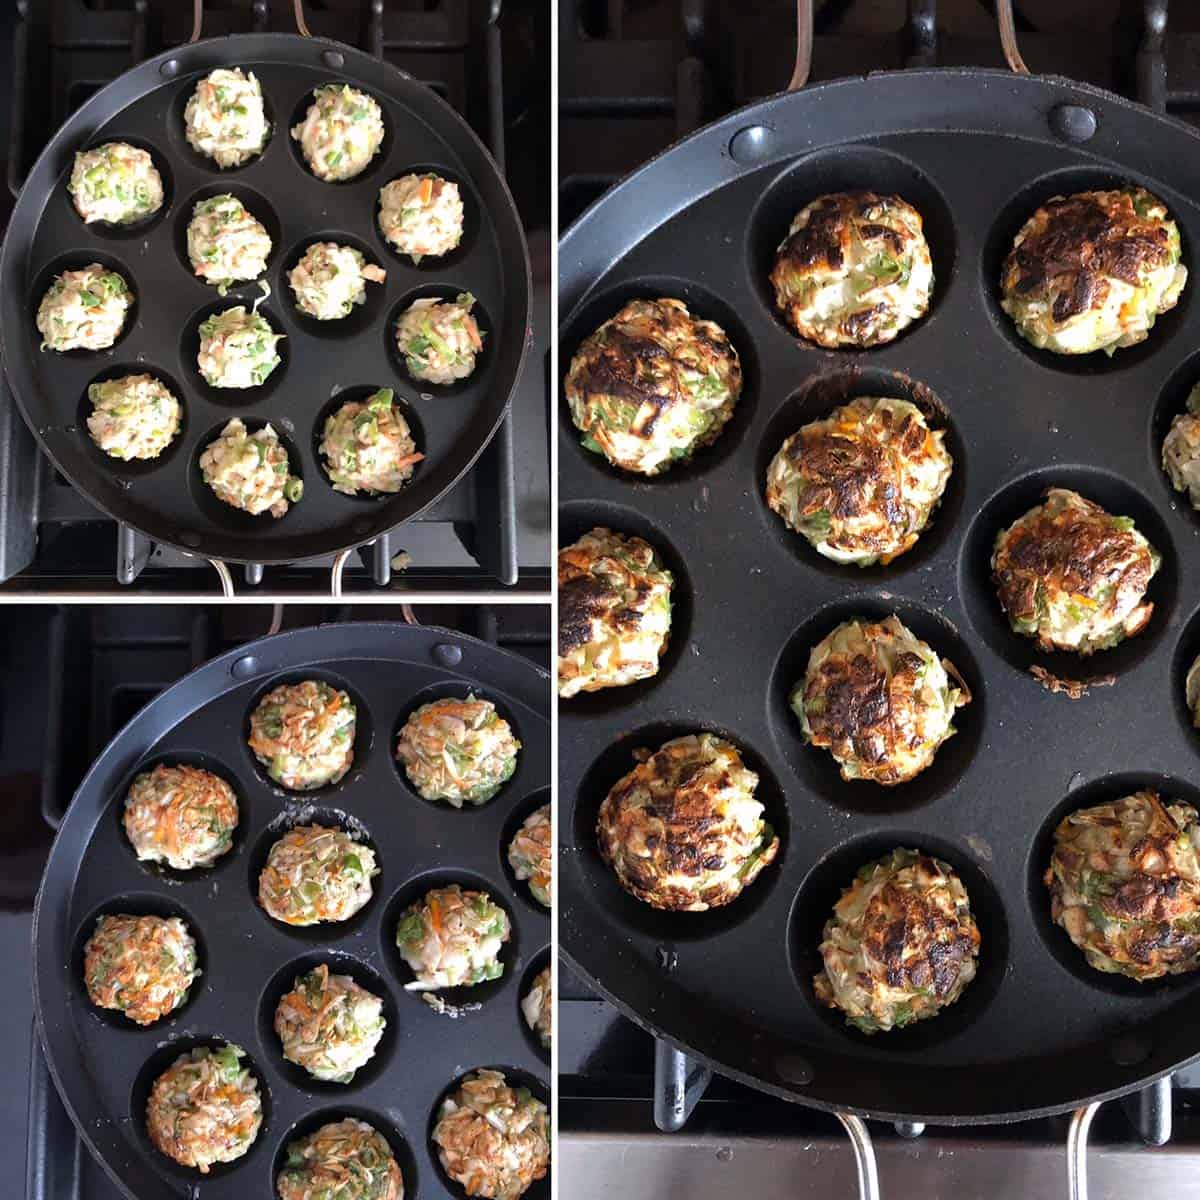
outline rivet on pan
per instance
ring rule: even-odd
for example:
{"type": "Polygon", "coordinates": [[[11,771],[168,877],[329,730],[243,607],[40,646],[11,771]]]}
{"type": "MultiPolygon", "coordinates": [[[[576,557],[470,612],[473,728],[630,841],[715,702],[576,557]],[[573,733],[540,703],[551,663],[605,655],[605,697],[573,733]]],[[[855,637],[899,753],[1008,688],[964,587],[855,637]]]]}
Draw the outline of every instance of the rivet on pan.
{"type": "Polygon", "coordinates": [[[340,70],[344,65],[344,55],[340,52],[333,50],[324,50],[321,55],[322,62],[330,68],[336,70],[340,70]]]}
{"type": "Polygon", "coordinates": [[[779,1078],[795,1085],[806,1086],[812,1083],[814,1076],[814,1071],[811,1063],[797,1055],[785,1055],[775,1062],[775,1071],[779,1078]]]}
{"type": "Polygon", "coordinates": [[[663,971],[668,972],[675,970],[678,965],[678,955],[676,951],[665,946],[659,945],[656,949],[657,960],[659,966],[663,971]]]}
{"type": "Polygon", "coordinates": [[[1136,1034],[1126,1034],[1114,1041],[1110,1049],[1110,1056],[1115,1063],[1122,1066],[1132,1066],[1145,1060],[1151,1052],[1151,1046],[1149,1042],[1144,1036],[1136,1034]]]}
{"type": "Polygon", "coordinates": [[[764,161],[770,152],[774,133],[768,126],[754,125],[740,129],[729,142],[729,154],[735,161],[745,164],[754,164],[764,161]]]}
{"type": "Polygon", "coordinates": [[[460,664],[463,656],[461,648],[452,644],[436,644],[433,649],[432,654],[435,660],[440,664],[447,667],[452,667],[460,664]]]}
{"type": "Polygon", "coordinates": [[[235,660],[231,667],[231,674],[236,678],[242,679],[251,677],[258,672],[259,664],[257,658],[252,655],[245,655],[235,660]]]}
{"type": "Polygon", "coordinates": [[[176,59],[172,58],[164,61],[160,66],[160,74],[168,78],[176,76],[180,69],[180,62],[176,59]]]}
{"type": "Polygon", "coordinates": [[[1091,109],[1079,105],[1063,103],[1056,106],[1051,110],[1048,118],[1051,129],[1060,139],[1074,143],[1088,142],[1095,134],[1097,129],[1097,117],[1091,109]]]}

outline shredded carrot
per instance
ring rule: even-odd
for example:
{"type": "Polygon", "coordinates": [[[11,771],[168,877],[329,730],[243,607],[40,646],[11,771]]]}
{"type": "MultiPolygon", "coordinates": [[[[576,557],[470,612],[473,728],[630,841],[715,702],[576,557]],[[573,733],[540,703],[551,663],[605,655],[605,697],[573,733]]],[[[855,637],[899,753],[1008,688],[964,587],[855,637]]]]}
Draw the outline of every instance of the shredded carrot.
{"type": "Polygon", "coordinates": [[[431,920],[431,924],[435,932],[440,934],[442,929],[441,920],[441,914],[435,899],[431,899],[429,904],[431,920]]]}
{"type": "Polygon", "coordinates": [[[420,199],[423,204],[428,204],[432,201],[433,195],[433,182],[430,178],[421,180],[420,199]]]}
{"type": "Polygon", "coordinates": [[[482,349],[482,340],[479,334],[476,322],[472,319],[468,318],[464,323],[464,327],[473,346],[476,350],[482,349]]]}

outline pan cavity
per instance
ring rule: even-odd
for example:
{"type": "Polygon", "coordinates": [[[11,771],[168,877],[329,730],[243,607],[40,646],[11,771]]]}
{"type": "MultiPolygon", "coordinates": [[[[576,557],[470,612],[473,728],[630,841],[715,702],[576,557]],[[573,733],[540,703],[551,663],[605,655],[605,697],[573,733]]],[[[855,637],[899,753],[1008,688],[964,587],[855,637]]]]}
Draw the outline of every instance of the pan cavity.
{"type": "Polygon", "coordinates": [[[263,193],[242,183],[230,181],[211,183],[191,193],[182,201],[174,220],[173,243],[178,260],[184,272],[211,297],[218,297],[217,286],[197,277],[189,256],[187,234],[197,205],[218,196],[231,195],[241,202],[248,214],[262,225],[271,241],[271,249],[266,261],[266,268],[257,280],[239,280],[228,285],[226,304],[252,304],[261,294],[260,283],[267,281],[280,257],[282,249],[282,228],[276,209],[263,193]]]}
{"type": "Polygon", "coordinates": [[[948,543],[960,517],[967,476],[967,451],[947,408],[931,388],[899,371],[866,365],[821,371],[809,377],[776,411],[760,439],[754,463],[753,490],[770,536],[787,552],[804,564],[841,584],[879,585],[896,579],[902,574],[927,565],[948,543]],[[804,536],[790,528],[766,503],[765,493],[768,468],[785,441],[805,425],[828,418],[832,411],[860,397],[889,398],[911,402],[921,411],[931,431],[945,433],[943,443],[954,463],[942,497],[914,546],[887,565],[879,562],[867,567],[839,563],[820,554],[804,536]]]}
{"type": "MultiPolygon", "coordinates": [[[[186,107],[198,84],[208,76],[209,72],[198,72],[175,85],[174,93],[164,112],[168,138],[177,154],[197,169],[224,180],[249,170],[271,153],[276,138],[287,137],[288,131],[278,126],[269,88],[259,79],[267,128],[267,140],[260,152],[236,167],[220,167],[213,158],[196,150],[187,139],[185,115],[186,107]]],[[[247,68],[245,72],[248,77],[252,70],[247,68]]]]}
{"type": "Polygon", "coordinates": [[[564,548],[599,526],[623,535],[640,537],[656,550],[663,565],[672,575],[670,632],[655,675],[626,685],[579,693],[558,703],[561,720],[588,719],[620,710],[645,699],[674,671],[689,650],[695,600],[690,571],[680,550],[662,528],[636,508],[628,505],[590,500],[564,501],[559,508],[559,548],[564,548]]]}
{"type": "Polygon", "coordinates": [[[1200,729],[1196,724],[1193,707],[1189,703],[1189,689],[1195,700],[1200,701],[1200,668],[1190,690],[1188,682],[1193,667],[1200,659],[1200,608],[1191,615],[1184,627],[1174,650],[1170,679],[1172,709],[1178,720],[1185,739],[1195,753],[1200,754],[1200,729]]]}
{"type": "Polygon", "coordinates": [[[176,380],[167,372],[144,361],[128,359],[117,365],[109,366],[90,379],[80,395],[76,419],[76,428],[86,447],[86,451],[95,465],[121,479],[133,480],[156,472],[173,461],[186,441],[188,428],[188,408],[185,394],[176,380]],[[149,375],[169,391],[180,404],[180,427],[167,446],[156,457],[148,459],[133,458],[128,460],[114,457],[99,448],[89,431],[88,420],[95,412],[95,406],[89,396],[89,386],[137,375],[149,375]]]}
{"type": "Polygon", "coordinates": [[[438,1010],[444,1004],[450,1016],[465,1015],[490,1002],[506,988],[515,988],[518,984],[521,959],[520,930],[511,913],[512,903],[505,890],[481,876],[467,871],[447,869],[422,872],[410,878],[395,891],[384,909],[380,932],[382,956],[393,981],[413,1003],[423,1001],[438,1010]],[[485,893],[508,917],[509,935],[502,945],[497,958],[504,969],[498,978],[483,980],[477,984],[425,989],[415,986],[416,973],[400,952],[397,943],[397,929],[411,906],[420,904],[431,890],[446,888],[456,884],[465,892],[485,893]]]}
{"type": "Polygon", "coordinates": [[[486,379],[499,350],[495,343],[501,332],[477,296],[470,310],[477,323],[483,347],[476,353],[474,366],[470,374],[447,384],[433,383],[426,379],[416,379],[408,370],[404,354],[399,349],[396,336],[397,322],[417,300],[431,299],[440,303],[453,302],[461,295],[472,294],[469,287],[446,283],[431,283],[414,288],[403,295],[391,308],[382,329],[385,352],[396,376],[395,382],[404,394],[415,394],[423,401],[457,398],[478,387],[480,380],[486,379]]]}
{"type": "Polygon", "coordinates": [[[387,270],[393,265],[383,260],[377,250],[355,235],[338,230],[328,230],[307,237],[296,243],[281,257],[280,268],[274,283],[276,297],[293,321],[308,335],[326,339],[341,339],[359,334],[373,326],[381,318],[386,304],[387,282],[363,281],[365,300],[344,317],[327,320],[318,319],[298,307],[295,293],[290,282],[290,275],[308,250],[318,243],[331,243],[357,251],[362,255],[364,266],[374,266],[387,270]]]}
{"type": "Polygon", "coordinates": [[[987,235],[982,255],[980,284],[990,318],[1001,336],[1030,360],[1046,368],[1084,377],[1124,370],[1142,364],[1176,339],[1192,311],[1198,264],[1194,262],[1183,218],[1186,210],[1176,196],[1153,181],[1139,179],[1097,167],[1081,166],[1049,172],[1021,189],[1002,206],[987,235]],[[1133,184],[1143,186],[1165,203],[1181,234],[1182,260],[1190,275],[1176,306],[1156,318],[1145,341],[1117,350],[1110,356],[1102,351],[1070,355],[1037,348],[1020,335],[1012,318],[1001,307],[1001,269],[1019,231],[1038,208],[1054,197],[1066,197],[1082,191],[1118,189],[1133,184]]]}
{"type": "Polygon", "coordinates": [[[1121,478],[1103,469],[1078,465],[1065,465],[1038,470],[1017,478],[992,495],[972,521],[963,544],[959,566],[959,590],[972,625],[994,653],[1023,675],[1036,667],[1065,682],[1095,683],[1113,676],[1120,677],[1152,655],[1172,617],[1178,594],[1178,568],[1174,545],[1164,521],[1144,495],[1121,478]],[[1019,518],[1044,501],[1046,490],[1053,487],[1070,489],[1103,507],[1110,515],[1133,518],[1136,528],[1163,558],[1160,568],[1151,581],[1145,598],[1155,605],[1150,621],[1144,630],[1109,649],[1084,657],[1068,651],[1042,652],[1033,638],[1014,632],[1000,604],[992,578],[991,560],[997,536],[1019,518]]]}
{"type": "Polygon", "coordinates": [[[807,790],[846,813],[877,815],[915,810],[949,794],[958,785],[978,752],[986,719],[986,697],[982,675],[968,645],[954,625],[942,613],[884,592],[835,602],[822,607],[795,630],[776,659],[768,684],[767,707],[772,736],[780,753],[807,790]],[[951,684],[966,685],[971,701],[953,712],[954,733],[937,748],[932,762],[911,780],[889,786],[870,780],[842,778],[838,764],[828,749],[809,744],[790,702],[793,690],[804,682],[811,653],[818,644],[842,624],[855,619],[876,623],[893,615],[955,670],[947,673],[951,684]]]}
{"type": "Polygon", "coordinates": [[[36,347],[41,347],[42,335],[36,324],[36,317],[43,299],[57,277],[68,271],[79,271],[98,263],[105,271],[119,275],[126,285],[132,298],[124,317],[120,332],[111,347],[100,350],[78,348],[66,351],[52,351],[47,349],[40,357],[48,361],[46,365],[52,370],[71,364],[87,364],[90,360],[96,363],[106,360],[116,349],[140,331],[139,309],[142,296],[137,278],[123,260],[106,249],[89,248],[69,251],[56,255],[36,275],[30,297],[29,326],[30,335],[36,347]]]}
{"type": "MultiPolygon", "coordinates": [[[[320,449],[327,420],[349,402],[364,402],[388,384],[375,385],[357,385],[338,390],[320,409],[312,430],[312,455],[319,468],[323,484],[339,499],[359,505],[373,505],[383,503],[401,496],[420,482],[425,459],[415,465],[412,476],[396,493],[375,493],[360,491],[352,495],[334,490],[329,475],[327,459],[320,449]]],[[[400,392],[395,392],[394,401],[396,409],[406,422],[417,453],[426,453],[428,444],[426,432],[416,405],[409,402],[407,396],[400,392]]]]}
{"type": "MultiPolygon", "coordinates": [[[[597,474],[622,481],[634,488],[681,486],[700,493],[705,477],[737,452],[753,421],[760,394],[760,370],[756,344],[742,316],[721,295],[693,281],[676,276],[643,276],[619,282],[585,299],[563,323],[560,350],[561,377],[558,381],[562,430],[574,454],[597,474]],[[714,442],[696,450],[692,457],[656,475],[648,476],[612,466],[604,455],[584,449],[565,397],[564,382],[572,361],[586,340],[631,300],[677,299],[685,304],[693,318],[715,322],[724,331],[740,362],[743,386],[732,414],[714,442]]],[[[637,494],[630,491],[631,503],[637,494]]]]}
{"type": "Polygon", "coordinates": [[[195,311],[185,324],[180,339],[180,355],[182,375],[200,397],[219,407],[241,410],[260,404],[279,390],[288,373],[290,350],[286,329],[273,303],[259,303],[256,308],[257,292],[252,296],[235,292],[224,298],[216,298],[195,311]],[[275,342],[275,352],[280,360],[261,384],[248,387],[217,387],[210,384],[199,371],[198,358],[201,341],[201,327],[209,318],[240,306],[248,313],[253,310],[265,318],[274,333],[283,335],[275,342]]]}
{"type": "Polygon", "coordinates": [[[198,1169],[181,1165],[158,1150],[150,1140],[146,1123],[147,1106],[154,1083],[179,1057],[199,1047],[218,1050],[230,1042],[218,1034],[180,1037],[160,1046],[147,1059],[138,1072],[131,1089],[129,1121],[135,1143],[146,1159],[162,1174],[186,1186],[192,1195],[203,1179],[214,1183],[237,1172],[249,1177],[268,1152],[266,1146],[269,1140],[272,1114],[272,1097],[266,1078],[254,1059],[249,1047],[241,1047],[245,1053],[240,1062],[256,1079],[262,1110],[262,1121],[254,1141],[244,1155],[231,1162],[211,1164],[207,1174],[202,1175],[198,1169]]]}
{"type": "Polygon", "coordinates": [[[516,1000],[517,1008],[516,1019],[529,1047],[548,1068],[551,1063],[551,1050],[543,1045],[538,1035],[530,1026],[521,1007],[522,1002],[528,994],[535,978],[550,966],[552,954],[551,947],[547,945],[534,956],[523,972],[516,1000]]]}
{"type": "Polygon", "coordinates": [[[241,730],[241,738],[244,752],[262,783],[275,794],[296,803],[327,803],[333,796],[346,791],[359,782],[374,741],[374,728],[371,711],[359,692],[341,676],[320,666],[287,671],[274,676],[259,687],[247,707],[241,730]],[[355,729],[350,766],[338,781],[307,789],[288,788],[271,777],[265,764],[261,762],[249,745],[251,717],[268,693],[279,687],[299,684],[308,681],[322,683],[348,695],[355,712],[355,729]]]}
{"type": "Polygon", "coordinates": [[[105,221],[96,221],[84,224],[76,211],[75,215],[88,234],[115,241],[132,240],[146,237],[169,213],[173,203],[174,181],[170,163],[159,151],[155,145],[141,137],[106,131],[105,135],[92,137],[78,152],[84,153],[110,143],[121,143],[132,146],[149,154],[162,183],[163,194],[162,203],[156,211],[138,220],[121,224],[105,221]]]}
{"type": "Polygon", "coordinates": [[[349,1119],[364,1122],[369,1125],[384,1138],[391,1150],[401,1173],[404,1197],[416,1197],[424,1194],[420,1186],[416,1158],[407,1140],[389,1115],[351,1103],[341,1104],[331,1097],[332,1102],[330,1106],[308,1114],[292,1125],[281,1138],[275,1151],[271,1180],[276,1180],[288,1163],[288,1149],[291,1144],[314,1133],[322,1127],[349,1119]]]}
{"type": "Polygon", "coordinates": [[[451,816],[469,818],[471,814],[521,792],[528,743],[522,732],[519,716],[508,698],[468,679],[447,680],[426,686],[415,694],[397,718],[388,745],[388,753],[394,769],[402,785],[413,798],[451,816]],[[521,744],[513,774],[501,784],[494,795],[478,804],[465,801],[459,808],[442,799],[431,800],[421,796],[409,778],[406,766],[396,754],[399,735],[410,718],[423,706],[441,700],[465,700],[468,696],[493,703],[499,717],[508,723],[513,735],[521,744]]]}
{"type": "Polygon", "coordinates": [[[387,885],[387,865],[365,825],[354,815],[327,803],[306,803],[298,796],[268,824],[256,840],[249,854],[247,883],[250,903],[263,922],[279,933],[302,942],[326,944],[335,939],[341,939],[364,928],[387,885]],[[259,898],[259,880],[273,846],[291,830],[299,826],[317,826],[341,831],[373,852],[379,872],[371,878],[371,898],[346,920],[305,925],[291,925],[270,916],[261,905],[259,898]]]}
{"type": "Polygon", "coordinates": [[[379,174],[390,156],[394,142],[393,125],[388,104],[357,82],[350,86],[343,80],[330,79],[303,94],[293,109],[286,129],[275,130],[275,135],[285,139],[295,162],[306,178],[320,185],[346,187],[372,180],[379,174]],[[315,103],[315,91],[328,86],[349,86],[369,97],[379,106],[383,124],[383,139],[369,161],[359,173],[350,178],[342,180],[321,180],[313,172],[305,156],[299,140],[293,137],[291,131],[304,123],[310,107],[315,103]]]}
{"type": "Polygon", "coordinates": [[[788,957],[798,988],[823,1024],[846,1041],[871,1050],[925,1057],[981,1019],[999,991],[1010,963],[1007,919],[1000,896],[988,873],[961,845],[933,836],[893,826],[852,838],[819,860],[807,875],[793,901],[788,920],[788,957]],[[824,968],[820,948],[824,928],[843,892],[853,884],[858,870],[885,857],[897,849],[916,850],[947,863],[963,883],[981,936],[976,975],[957,1000],[929,1018],[870,1035],[847,1023],[842,1012],[821,1004],[814,991],[813,978],[824,968]]]}
{"type": "Polygon", "coordinates": [[[551,789],[547,786],[527,795],[512,807],[502,829],[498,846],[501,868],[507,879],[510,892],[517,895],[532,911],[548,919],[551,909],[538,901],[531,892],[529,880],[519,880],[509,860],[508,850],[514,838],[526,819],[539,809],[551,803],[551,789]]]}
{"type": "Polygon", "coordinates": [[[239,778],[218,757],[202,751],[182,749],[157,751],[134,767],[112,800],[111,809],[117,825],[117,835],[130,857],[146,875],[172,883],[208,880],[239,860],[246,842],[246,831],[253,826],[254,803],[247,797],[246,789],[239,778]],[[211,866],[177,869],[164,863],[138,860],[124,828],[125,800],[135,779],[161,766],[186,766],[211,773],[227,784],[235,795],[238,808],[237,826],[233,829],[231,847],[218,857],[211,866]]]}
{"type": "Polygon", "coordinates": [[[1066,931],[1052,920],[1050,894],[1043,878],[1053,855],[1055,830],[1064,818],[1077,810],[1114,802],[1144,789],[1154,790],[1164,803],[1180,802],[1200,811],[1200,789],[1193,783],[1155,771],[1131,771],[1100,777],[1077,787],[1055,805],[1041,825],[1030,848],[1027,864],[1027,902],[1038,934],[1047,951],[1062,967],[1084,985],[1103,993],[1149,1003],[1167,993],[1176,997],[1185,989],[1200,984],[1200,971],[1167,976],[1142,982],[1114,973],[1105,972],[1090,966],[1082,950],[1073,943],[1066,931]]]}
{"type": "MultiPolygon", "coordinates": [[[[525,1088],[550,1110],[551,1102],[550,1091],[542,1079],[523,1069],[491,1062],[479,1064],[464,1072],[451,1082],[437,1098],[430,1112],[426,1133],[429,1153],[440,1181],[448,1194],[459,1200],[467,1200],[467,1194],[463,1187],[451,1179],[443,1166],[433,1134],[437,1124],[441,1107],[446,1098],[458,1089],[466,1077],[482,1070],[493,1070],[502,1073],[508,1086],[514,1089],[525,1088]]],[[[554,1165],[552,1156],[546,1175],[526,1189],[521,1200],[550,1200],[554,1165]]]]}
{"type": "Polygon", "coordinates": [[[315,950],[287,963],[271,977],[260,996],[258,1018],[260,1045],[265,1055],[294,1087],[312,1096],[338,1097],[347,1096],[369,1086],[389,1070],[394,1060],[400,1027],[400,1020],[392,994],[381,975],[370,966],[349,954],[334,950],[315,950]],[[356,984],[382,1001],[383,1033],[369,1061],[355,1071],[351,1081],[342,1083],[317,1079],[302,1066],[284,1057],[281,1040],[275,1028],[276,1011],[283,997],[294,989],[296,980],[323,965],[328,967],[330,976],[348,976],[356,984]]]}
{"type": "Polygon", "coordinates": [[[378,250],[374,251],[375,259],[388,268],[399,265],[407,270],[443,277],[448,271],[455,270],[471,256],[478,240],[483,221],[481,206],[468,179],[458,171],[438,163],[422,162],[390,169],[375,180],[378,189],[375,195],[371,224],[378,250]],[[423,176],[432,173],[457,185],[463,208],[463,233],[458,246],[444,255],[424,255],[418,263],[407,254],[399,252],[383,234],[379,225],[381,205],[379,193],[389,183],[409,175],[423,176]],[[390,262],[379,258],[380,251],[384,255],[390,262]]]}
{"type": "MultiPolygon", "coordinates": [[[[896,341],[910,335],[936,318],[956,273],[957,240],[953,217],[943,195],[926,174],[907,158],[875,146],[859,144],[817,151],[791,162],[767,184],[746,223],[746,266],[752,290],[774,322],[789,338],[798,339],[778,308],[770,277],[780,244],[787,238],[792,220],[805,206],[822,196],[836,193],[869,191],[884,196],[899,196],[919,213],[932,261],[934,284],[927,313],[899,333],[896,341]]],[[[818,348],[816,344],[800,338],[801,344],[818,348]]],[[[854,347],[841,347],[854,353],[854,347]]]]}
{"type": "Polygon", "coordinates": [[[154,893],[133,891],[107,901],[89,914],[81,923],[72,941],[69,976],[80,1009],[115,1030],[135,1033],[144,1031],[157,1039],[162,1039],[164,1029],[171,1027],[178,1018],[185,1015],[207,985],[209,962],[206,940],[200,926],[190,911],[172,899],[154,893]],[[84,973],[86,944],[95,932],[98,919],[108,916],[151,916],[165,919],[178,918],[182,920],[195,943],[198,974],[188,991],[186,999],[176,1009],[147,1026],[137,1025],[120,1010],[98,1007],[88,996],[84,973]]]}
{"type": "Polygon", "coordinates": [[[1152,412],[1148,435],[1148,448],[1151,472],[1160,480],[1168,504],[1200,528],[1200,510],[1193,506],[1187,490],[1177,492],[1163,466],[1163,453],[1164,443],[1176,418],[1188,415],[1188,399],[1193,390],[1197,391],[1197,420],[1200,420],[1200,351],[1188,356],[1170,375],[1160,391],[1152,412]]]}
{"type": "Polygon", "coordinates": [[[269,424],[279,438],[280,444],[287,450],[289,475],[300,479],[307,486],[303,471],[303,460],[292,434],[290,418],[271,419],[264,416],[251,416],[230,412],[228,417],[210,428],[195,444],[188,472],[188,485],[194,504],[208,520],[231,533],[247,536],[267,533],[291,516],[297,504],[305,504],[304,494],[298,501],[289,503],[287,512],[277,519],[268,512],[253,514],[221,500],[204,478],[200,463],[201,457],[210,444],[220,436],[230,420],[240,416],[248,434],[256,433],[269,424]]]}
{"type": "Polygon", "coordinates": [[[749,925],[765,905],[783,872],[789,848],[790,812],[784,792],[765,758],[738,733],[717,728],[702,719],[694,722],[660,721],[642,726],[605,748],[583,774],[571,811],[562,808],[558,820],[571,823],[562,830],[559,840],[577,858],[585,884],[598,906],[610,914],[625,931],[661,944],[703,941],[749,925]],[[602,803],[613,787],[638,764],[634,753],[644,750],[655,752],[668,740],[704,732],[712,733],[737,747],[746,766],[760,777],[754,796],[764,807],[763,818],[781,842],[775,859],[729,903],[700,912],[664,910],[654,907],[626,891],[600,853],[597,836],[597,821],[602,803]]]}

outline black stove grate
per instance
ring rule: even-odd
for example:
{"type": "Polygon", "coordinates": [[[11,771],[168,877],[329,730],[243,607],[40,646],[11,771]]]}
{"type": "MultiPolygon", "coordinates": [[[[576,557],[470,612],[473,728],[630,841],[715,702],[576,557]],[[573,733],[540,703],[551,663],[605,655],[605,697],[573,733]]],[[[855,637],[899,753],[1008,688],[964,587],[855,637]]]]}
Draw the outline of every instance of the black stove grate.
{"type": "MultiPolygon", "coordinates": [[[[725,113],[785,88],[792,72],[795,47],[795,4],[780,0],[746,6],[737,0],[559,0],[560,50],[560,218],[563,229],[611,185],[675,141],[725,113]]],[[[1020,0],[1016,7],[1019,45],[1029,69],[1093,83],[1200,126],[1200,7],[1177,0],[1168,13],[1168,0],[1020,0]]],[[[1005,66],[991,0],[824,0],[815,5],[812,82],[904,67],[1005,66]]]]}
{"type": "MultiPolygon", "coordinates": [[[[548,408],[546,384],[535,354],[531,354],[513,399],[513,409],[470,474],[422,517],[355,551],[345,562],[345,586],[425,592],[468,591],[515,585],[541,590],[547,586],[549,523],[544,497],[549,495],[548,408]]],[[[207,561],[163,547],[98,512],[43,458],[0,381],[0,581],[12,590],[109,591],[140,581],[158,592],[211,592],[217,581],[207,561]]],[[[191,38],[194,14],[186,0],[19,0],[12,29],[12,69],[8,95],[7,179],[15,196],[30,166],[52,134],[81,103],[130,66],[191,38]]],[[[500,0],[485,5],[466,0],[306,0],[303,8],[309,32],[356,45],[427,83],[467,119],[504,167],[507,117],[517,108],[504,86],[500,0]]],[[[296,32],[293,0],[205,0],[201,7],[203,36],[266,31],[296,32]]],[[[287,594],[329,593],[334,558],[269,569],[253,563],[243,569],[237,587],[287,594]]],[[[536,290],[533,341],[544,348],[549,324],[548,279],[536,290]]],[[[514,186],[520,203],[539,217],[538,206],[514,186]]],[[[519,5],[512,24],[523,24],[519,5]]]]}

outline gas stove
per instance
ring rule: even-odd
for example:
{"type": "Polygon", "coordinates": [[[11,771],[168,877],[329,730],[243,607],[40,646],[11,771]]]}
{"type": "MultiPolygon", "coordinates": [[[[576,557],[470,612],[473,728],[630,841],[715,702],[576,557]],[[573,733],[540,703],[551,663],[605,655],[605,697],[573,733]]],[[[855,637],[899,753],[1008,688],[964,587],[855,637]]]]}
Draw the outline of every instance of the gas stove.
{"type": "MultiPolygon", "coordinates": [[[[720,1077],[638,1028],[563,966],[559,986],[559,1178],[571,1180],[570,1200],[663,1196],[708,1200],[744,1194],[762,1200],[861,1195],[1047,1200],[1068,1194],[1069,1146],[1086,1165],[1091,1196],[1123,1200],[1139,1191],[1169,1197],[1191,1195],[1200,1161],[1200,1069],[1192,1068],[1123,1101],[1102,1106],[1091,1128],[1067,1118],[949,1129],[848,1123],[762,1094],[720,1077]]],[[[622,177],[705,123],[789,85],[796,53],[796,5],[782,0],[747,6],[726,0],[562,1],[559,5],[560,221],[563,229],[622,177]]],[[[1165,0],[1020,0],[1015,16],[1017,48],[1031,71],[1089,81],[1200,127],[1200,7],[1165,0]]],[[[971,0],[816,0],[810,82],[916,66],[1005,66],[994,4],[971,0]]]]}
{"type": "Polygon", "coordinates": [[[5,611],[6,637],[0,644],[0,784],[7,801],[0,813],[0,943],[10,980],[5,1022],[0,1023],[0,1049],[10,1072],[11,1086],[0,1091],[0,1178],[8,1180],[4,1196],[21,1195],[17,1179],[25,1162],[25,1200],[120,1200],[121,1194],[80,1142],[50,1078],[33,1025],[30,939],[33,903],[54,832],[90,763],[131,717],[160,692],[195,667],[230,648],[275,631],[338,621],[407,621],[449,627],[519,653],[548,671],[550,664],[549,614],[545,605],[455,606],[246,606],[8,606],[5,611]]]}
{"type": "MultiPolygon", "coordinates": [[[[346,556],[268,568],[251,564],[233,576],[215,572],[206,560],[164,547],[97,511],[40,454],[0,376],[0,590],[95,595],[132,590],[163,595],[245,592],[266,595],[326,595],[349,591],[431,597],[505,590],[546,591],[549,585],[549,405],[546,369],[550,316],[549,206],[545,148],[549,143],[548,12],[537,3],[480,5],[467,0],[376,0],[322,0],[301,7],[310,33],[360,46],[426,83],[465,116],[507,173],[530,243],[534,278],[533,342],[507,418],[475,468],[424,515],[346,556]]],[[[0,221],[5,223],[28,168],[66,117],[101,87],[138,62],[190,39],[198,12],[203,37],[263,31],[296,32],[294,0],[208,0],[195,6],[176,0],[20,0],[0,13],[0,61],[12,65],[0,87],[0,130],[4,130],[7,188],[0,197],[0,221]]]]}

